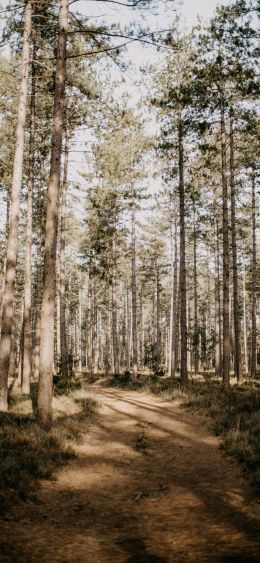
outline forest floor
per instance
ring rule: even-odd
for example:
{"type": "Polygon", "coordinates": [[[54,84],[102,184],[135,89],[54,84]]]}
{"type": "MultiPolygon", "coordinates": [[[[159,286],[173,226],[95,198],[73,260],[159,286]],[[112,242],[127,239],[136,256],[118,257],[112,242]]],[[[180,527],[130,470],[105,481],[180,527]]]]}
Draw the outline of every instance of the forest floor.
{"type": "Polygon", "coordinates": [[[109,387],[101,381],[88,386],[82,391],[87,400],[92,398],[98,403],[98,413],[80,439],[75,439],[72,445],[76,455],[56,472],[54,480],[41,480],[35,496],[14,505],[0,525],[0,543],[5,546],[0,561],[21,562],[108,563],[219,562],[251,563],[260,561],[260,511],[235,462],[220,451],[218,438],[212,435],[198,416],[185,410],[178,401],[169,402],[148,393],[109,387]]]}

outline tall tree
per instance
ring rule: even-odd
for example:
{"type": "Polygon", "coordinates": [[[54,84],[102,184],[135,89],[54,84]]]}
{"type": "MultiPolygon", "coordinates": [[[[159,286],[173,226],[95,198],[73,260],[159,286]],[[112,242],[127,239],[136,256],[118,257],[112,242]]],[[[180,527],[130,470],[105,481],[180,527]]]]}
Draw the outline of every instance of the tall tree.
{"type": "Polygon", "coordinates": [[[54,105],[52,139],[50,173],[48,188],[48,199],[46,213],[45,246],[44,257],[43,288],[41,314],[40,366],[38,400],[38,419],[41,426],[49,427],[52,420],[52,388],[54,353],[55,298],[56,254],[59,196],[60,187],[62,142],[64,123],[64,108],[66,73],[66,47],[68,23],[68,0],[60,0],[58,27],[58,38],[55,83],[54,105]]]}
{"type": "Polygon", "coordinates": [[[11,192],[9,227],[7,243],[5,282],[3,296],[0,349],[0,411],[6,411],[8,407],[7,401],[8,389],[8,379],[9,361],[14,308],[16,267],[18,247],[18,231],[20,207],[20,198],[22,183],[24,148],[24,141],[26,117],[26,112],[28,92],[29,66],[31,25],[32,21],[32,0],[27,0],[25,4],[24,21],[23,44],[21,63],[21,69],[22,73],[21,77],[18,107],[18,112],[13,173],[11,192]]]}
{"type": "MultiPolygon", "coordinates": [[[[30,393],[31,365],[32,350],[31,349],[31,334],[32,330],[31,317],[32,295],[32,222],[33,200],[34,163],[35,141],[35,91],[36,87],[35,82],[35,78],[34,65],[32,65],[32,80],[31,93],[30,116],[30,129],[29,152],[29,168],[28,181],[27,204],[27,215],[25,259],[25,279],[24,298],[23,341],[22,374],[22,391],[25,395],[30,393]]],[[[33,50],[33,58],[35,55],[35,50],[33,50]]]]}

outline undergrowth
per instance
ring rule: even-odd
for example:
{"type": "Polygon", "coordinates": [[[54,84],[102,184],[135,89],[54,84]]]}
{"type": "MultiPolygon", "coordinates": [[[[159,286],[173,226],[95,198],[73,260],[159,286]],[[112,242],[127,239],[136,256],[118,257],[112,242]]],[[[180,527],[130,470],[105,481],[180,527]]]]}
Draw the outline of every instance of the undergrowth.
{"type": "Polygon", "coordinates": [[[221,448],[236,459],[241,465],[247,477],[258,495],[260,494],[260,385],[245,384],[241,386],[234,386],[227,390],[223,390],[220,384],[213,383],[201,384],[197,383],[189,390],[187,400],[185,404],[188,408],[199,410],[201,413],[205,413],[210,419],[211,425],[216,435],[222,437],[221,448]]]}
{"type": "Polygon", "coordinates": [[[181,389],[179,380],[171,380],[167,378],[150,377],[141,375],[133,381],[125,377],[110,379],[108,384],[134,390],[146,390],[162,397],[167,400],[173,401],[189,409],[196,411],[205,416],[215,434],[221,437],[221,448],[239,462],[247,478],[251,483],[256,493],[260,495],[260,384],[257,382],[231,386],[228,390],[224,390],[219,381],[191,381],[185,388],[181,389]]]}
{"type": "Polygon", "coordinates": [[[71,445],[72,441],[79,440],[95,413],[95,402],[81,390],[75,391],[70,395],[66,389],[66,396],[59,391],[54,398],[54,420],[52,429],[48,432],[39,427],[34,418],[30,400],[18,395],[11,398],[9,413],[0,413],[0,492],[1,516],[4,517],[11,498],[25,499],[33,495],[37,479],[43,478],[48,479],[52,478],[56,470],[74,456],[73,449],[71,445]]]}

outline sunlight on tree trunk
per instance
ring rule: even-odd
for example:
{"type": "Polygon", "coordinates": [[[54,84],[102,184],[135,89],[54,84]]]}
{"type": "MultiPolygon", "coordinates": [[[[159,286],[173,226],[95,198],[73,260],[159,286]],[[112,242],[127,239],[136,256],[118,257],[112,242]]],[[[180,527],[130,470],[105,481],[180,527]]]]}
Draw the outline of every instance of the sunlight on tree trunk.
{"type": "Polygon", "coordinates": [[[5,281],[3,297],[0,348],[0,411],[7,411],[8,406],[7,402],[9,361],[14,308],[16,268],[18,247],[18,231],[20,207],[20,198],[22,182],[24,147],[24,141],[28,88],[29,66],[31,25],[32,15],[32,0],[27,0],[25,7],[24,22],[23,47],[21,65],[21,78],[19,98],[17,126],[13,173],[11,193],[9,229],[7,244],[5,281]]]}
{"type": "Polygon", "coordinates": [[[42,426],[47,427],[51,426],[52,416],[52,388],[54,353],[55,296],[56,258],[57,229],[58,221],[59,190],[61,170],[61,158],[64,114],[65,83],[66,77],[66,45],[68,18],[68,0],[61,0],[59,12],[59,28],[55,85],[53,124],[50,173],[48,189],[48,200],[46,214],[45,249],[44,259],[43,288],[41,315],[40,367],[38,401],[38,421],[42,426]]]}

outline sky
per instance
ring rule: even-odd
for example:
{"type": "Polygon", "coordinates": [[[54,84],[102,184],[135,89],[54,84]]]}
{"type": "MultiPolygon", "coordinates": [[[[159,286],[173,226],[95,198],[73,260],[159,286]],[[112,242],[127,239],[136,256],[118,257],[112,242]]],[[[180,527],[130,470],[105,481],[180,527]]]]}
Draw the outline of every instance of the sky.
{"type": "MultiPolygon", "coordinates": [[[[162,1],[158,0],[158,10],[152,10],[155,15],[151,14],[151,9],[146,10],[142,10],[143,17],[148,20],[154,23],[155,25],[162,22],[167,23],[178,13],[186,23],[189,28],[196,23],[197,15],[203,18],[207,19],[211,17],[218,3],[226,5],[230,3],[230,0],[221,0],[221,3],[217,0],[168,0],[162,1]],[[177,12],[174,11],[176,8],[177,12]]],[[[136,19],[136,11],[126,9],[116,6],[106,4],[102,2],[99,3],[98,8],[96,1],[88,1],[82,0],[74,4],[75,8],[80,12],[92,17],[97,14],[100,19],[102,15],[104,15],[111,20],[119,18],[122,24],[127,23],[131,17],[136,19]]]]}
{"type": "MultiPolygon", "coordinates": [[[[219,3],[217,0],[183,0],[183,4],[181,8],[182,17],[186,20],[187,26],[190,27],[195,24],[197,19],[197,15],[206,19],[210,18],[213,14],[214,11],[219,3]]],[[[231,2],[228,0],[222,0],[221,4],[227,5],[231,2]]]]}
{"type": "MultiPolygon", "coordinates": [[[[100,24],[104,22],[108,25],[116,23],[126,27],[133,22],[151,30],[169,29],[176,16],[180,17],[180,27],[189,31],[197,22],[197,15],[206,22],[211,18],[219,2],[216,0],[154,0],[152,9],[135,10],[104,2],[95,2],[95,0],[81,0],[72,5],[72,9],[89,17],[91,22],[100,24]]],[[[141,97],[147,95],[146,87],[139,72],[139,67],[149,64],[158,65],[159,55],[155,46],[145,46],[138,41],[128,46],[127,51],[122,54],[120,58],[126,61],[129,65],[127,70],[120,74],[116,65],[111,65],[110,75],[108,79],[104,70],[103,81],[117,81],[121,83],[114,92],[114,96],[121,98],[122,94],[127,93],[130,97],[130,105],[135,106],[141,97]]],[[[88,164],[82,160],[82,155],[78,152],[72,153],[73,162],[70,168],[71,178],[82,185],[82,181],[76,173],[78,160],[80,172],[87,172],[88,164]]],[[[79,132],[75,136],[74,147],[76,151],[84,149],[91,142],[91,138],[84,130],[84,134],[79,132]]],[[[221,0],[221,4],[229,4],[231,0],[221,0]]],[[[116,44],[122,43],[122,39],[113,39],[116,44]]],[[[152,120],[149,127],[156,127],[152,120]]],[[[124,3],[131,0],[120,0],[124,3]]],[[[102,78],[102,69],[100,74],[102,78]]]]}
{"type": "MultiPolygon", "coordinates": [[[[190,0],[154,0],[153,5],[157,8],[141,10],[132,10],[128,8],[123,8],[115,4],[106,2],[91,0],[81,0],[70,5],[70,9],[77,10],[79,13],[87,15],[91,23],[101,23],[106,22],[107,26],[117,23],[123,27],[129,25],[132,21],[144,27],[148,27],[152,30],[165,29],[169,28],[178,14],[181,21],[181,27],[190,30],[197,21],[197,16],[206,21],[212,16],[218,3],[229,5],[230,0],[190,0]]],[[[155,63],[158,58],[158,53],[155,47],[151,46],[145,47],[140,43],[136,42],[129,47],[127,53],[123,53],[127,61],[133,63],[133,68],[128,70],[124,76],[124,80],[125,84],[122,88],[131,92],[132,100],[135,101],[142,92],[138,91],[132,87],[138,71],[138,65],[148,63],[155,63]]],[[[82,182],[81,173],[88,171],[88,166],[84,159],[83,154],[77,151],[84,150],[91,141],[87,134],[78,132],[75,137],[74,149],[78,152],[71,151],[69,175],[71,180],[82,182]]],[[[111,80],[118,80],[119,78],[115,66],[111,76],[111,80]]],[[[9,0],[0,0],[0,5],[3,9],[9,4],[9,0]]],[[[120,0],[125,2],[131,0],[120,0]]],[[[2,208],[1,201],[0,206],[2,208]]]]}

